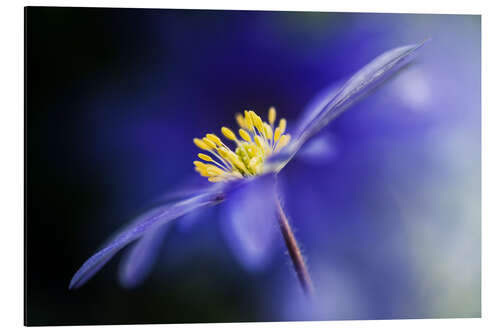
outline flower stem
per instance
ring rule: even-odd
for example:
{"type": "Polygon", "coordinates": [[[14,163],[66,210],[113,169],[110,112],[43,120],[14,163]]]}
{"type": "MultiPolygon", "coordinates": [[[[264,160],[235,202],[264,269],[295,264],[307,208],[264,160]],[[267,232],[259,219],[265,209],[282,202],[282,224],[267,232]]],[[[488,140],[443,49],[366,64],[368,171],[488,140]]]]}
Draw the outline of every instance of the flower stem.
{"type": "Polygon", "coordinates": [[[276,201],[278,222],[291,259],[293,263],[294,268],[297,275],[302,288],[305,294],[310,298],[314,293],[314,288],[306,264],[302,255],[298,244],[288,221],[285,214],[282,206],[278,197],[276,196],[276,201]]]}

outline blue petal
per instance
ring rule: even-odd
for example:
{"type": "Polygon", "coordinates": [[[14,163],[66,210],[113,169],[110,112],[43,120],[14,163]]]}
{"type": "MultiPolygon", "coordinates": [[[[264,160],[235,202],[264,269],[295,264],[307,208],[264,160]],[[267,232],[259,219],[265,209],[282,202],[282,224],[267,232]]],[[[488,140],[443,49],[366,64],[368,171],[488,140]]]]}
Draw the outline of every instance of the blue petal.
{"type": "Polygon", "coordinates": [[[279,248],[279,240],[275,238],[279,233],[276,222],[275,199],[275,191],[276,189],[274,175],[265,175],[250,181],[231,195],[227,202],[223,207],[223,213],[225,218],[221,219],[223,235],[231,249],[241,265],[245,268],[253,271],[263,269],[270,261],[275,250],[279,248]]]}
{"type": "Polygon", "coordinates": [[[313,138],[305,144],[303,148],[298,152],[297,157],[307,163],[319,165],[329,163],[338,155],[338,147],[336,139],[334,135],[328,131],[323,132],[325,133],[320,134],[313,138]]]}
{"type": "Polygon", "coordinates": [[[326,106],[338,93],[344,81],[336,81],[323,89],[312,98],[307,104],[302,112],[296,127],[292,134],[292,138],[298,137],[298,136],[311,121],[318,116],[318,115],[326,106]]]}
{"type": "Polygon", "coordinates": [[[87,260],[75,274],[70,282],[69,289],[78,288],[86,282],[107,262],[121,249],[125,246],[141,237],[147,232],[153,230],[153,228],[158,227],[179,217],[193,210],[206,206],[219,203],[225,199],[226,194],[219,190],[201,194],[182,200],[161,206],[143,215],[136,219],[127,227],[123,231],[118,233],[109,243],[87,260]]]}
{"type": "Polygon", "coordinates": [[[122,286],[126,288],[134,288],[144,281],[151,271],[153,265],[157,258],[163,240],[171,224],[164,224],[146,233],[141,237],[122,261],[119,276],[119,280],[122,286]]]}
{"type": "Polygon", "coordinates": [[[425,42],[400,47],[387,51],[376,58],[353,75],[338,91],[330,101],[308,122],[304,122],[299,129],[295,138],[281,153],[274,156],[266,162],[266,171],[278,171],[285,166],[303,145],[334,119],[338,116],[356,101],[370,91],[378,84],[386,79],[411,60],[416,50],[423,46],[425,42]]]}
{"type": "Polygon", "coordinates": [[[202,209],[196,210],[188,213],[181,218],[179,220],[176,226],[176,230],[181,232],[183,233],[187,232],[191,232],[194,227],[199,223],[203,221],[204,214],[206,214],[206,213],[203,208],[202,209]]]}

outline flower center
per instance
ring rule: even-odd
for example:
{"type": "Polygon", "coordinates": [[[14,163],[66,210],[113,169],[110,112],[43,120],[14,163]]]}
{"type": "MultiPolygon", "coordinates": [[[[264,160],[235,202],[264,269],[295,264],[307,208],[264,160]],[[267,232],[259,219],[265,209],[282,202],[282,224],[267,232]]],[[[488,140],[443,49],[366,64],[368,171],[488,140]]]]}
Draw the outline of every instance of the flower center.
{"type": "Polygon", "coordinates": [[[240,127],[238,131],[240,139],[236,136],[234,132],[227,127],[222,127],[221,131],[224,137],[234,142],[235,147],[234,151],[230,148],[215,134],[208,134],[201,139],[194,138],[194,144],[199,148],[211,154],[212,156],[202,153],[198,153],[198,158],[208,163],[203,162],[198,160],[194,161],[195,169],[201,176],[207,177],[210,182],[228,181],[240,178],[256,176],[262,173],[264,163],[268,157],[278,152],[290,142],[290,134],[285,134],[286,126],[286,121],[283,117],[275,128],[276,112],[275,107],[271,107],[268,112],[268,122],[263,121],[254,111],[244,111],[244,114],[236,113],[236,121],[240,127]]]}

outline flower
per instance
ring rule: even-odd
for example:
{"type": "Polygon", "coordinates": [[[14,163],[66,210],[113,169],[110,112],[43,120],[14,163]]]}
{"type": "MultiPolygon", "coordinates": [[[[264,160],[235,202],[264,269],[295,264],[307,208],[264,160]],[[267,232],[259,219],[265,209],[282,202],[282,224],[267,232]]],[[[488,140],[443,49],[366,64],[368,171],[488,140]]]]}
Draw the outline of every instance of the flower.
{"type": "MultiPolygon", "coordinates": [[[[214,134],[207,134],[203,139],[194,139],[194,144],[201,149],[213,155],[215,159],[204,153],[197,154],[199,158],[205,162],[195,161],[195,171],[215,184],[174,198],[169,202],[145,213],[134,220],[85,262],[74,275],[68,288],[72,289],[80,287],[98,272],[116,253],[132,242],[138,241],[129,255],[122,271],[124,285],[133,286],[142,280],[154,258],[153,253],[170,222],[188,213],[204,207],[216,205],[232,198],[233,205],[229,206],[229,215],[235,219],[242,219],[248,223],[233,223],[233,230],[236,240],[232,246],[246,249],[242,253],[250,258],[258,257],[265,253],[263,244],[269,244],[273,240],[261,234],[261,227],[268,228],[272,220],[277,218],[300,281],[305,290],[311,287],[307,271],[277,195],[273,200],[272,195],[276,194],[275,181],[279,172],[296,154],[302,146],[356,101],[407,63],[415,53],[425,42],[398,47],[381,54],[356,73],[339,88],[334,89],[325,95],[325,99],[306,112],[296,126],[292,134],[286,134],[286,122],[283,118],[275,127],[276,111],[272,106],[268,113],[268,122],[264,122],[254,111],[248,111],[235,115],[240,128],[238,132],[242,140],[237,139],[236,134],[227,127],[222,127],[221,133],[228,139],[236,143],[236,151],[231,150],[214,134]],[[248,233],[253,234],[254,238],[259,240],[258,246],[246,237],[248,233]],[[248,200],[257,201],[258,208],[247,204],[248,200]]],[[[258,262],[250,260],[250,265],[258,265],[258,262]]]]}

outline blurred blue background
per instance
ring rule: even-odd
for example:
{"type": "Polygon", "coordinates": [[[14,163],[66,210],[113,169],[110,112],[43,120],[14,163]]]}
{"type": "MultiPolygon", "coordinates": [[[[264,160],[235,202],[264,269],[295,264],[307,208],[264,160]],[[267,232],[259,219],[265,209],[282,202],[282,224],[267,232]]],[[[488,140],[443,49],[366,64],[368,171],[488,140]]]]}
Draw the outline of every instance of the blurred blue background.
{"type": "Polygon", "coordinates": [[[26,13],[26,322],[30,325],[157,323],[304,320],[476,317],[481,315],[480,255],[481,149],[481,16],[443,15],[115,9],[28,7],[26,13]],[[315,144],[288,165],[280,176],[286,210],[308,262],[319,295],[315,305],[305,302],[280,237],[264,269],[248,270],[239,264],[223,236],[221,207],[208,208],[171,226],[167,234],[156,266],[144,284],[131,290],[121,288],[117,281],[118,257],[80,290],[67,291],[69,280],[82,263],[117,229],[159,197],[183,185],[207,182],[195,173],[191,164],[198,152],[191,139],[217,130],[223,125],[234,126],[234,113],[250,108],[263,115],[271,104],[293,124],[311,99],[327,87],[344,80],[383,51],[419,41],[432,37],[410,66],[329,125],[315,144]]]}

